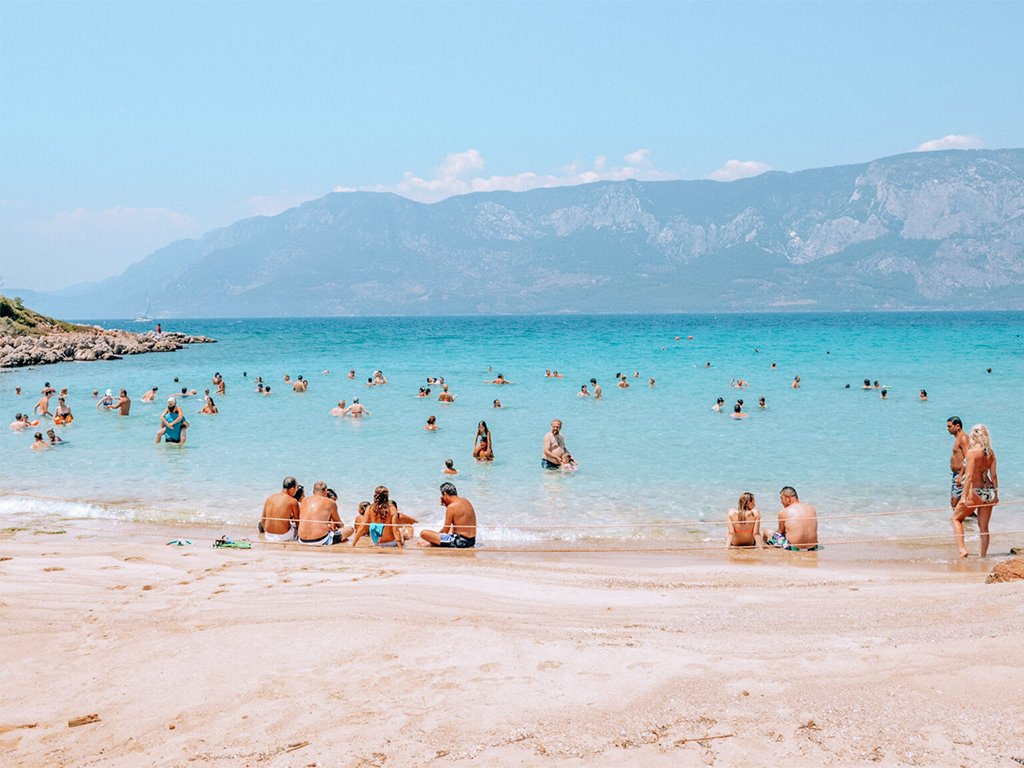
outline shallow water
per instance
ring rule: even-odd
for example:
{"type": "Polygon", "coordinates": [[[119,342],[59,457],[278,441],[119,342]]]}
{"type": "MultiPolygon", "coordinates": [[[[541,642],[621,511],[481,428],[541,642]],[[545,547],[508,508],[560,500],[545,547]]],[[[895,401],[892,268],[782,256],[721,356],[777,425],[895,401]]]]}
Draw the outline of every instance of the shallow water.
{"type": "MultiPolygon", "coordinates": [[[[686,316],[183,320],[163,322],[166,329],[213,336],[219,343],[107,362],[62,364],[0,373],[0,413],[7,419],[33,406],[44,381],[69,389],[75,424],[57,430],[68,444],[50,452],[32,452],[30,434],[0,433],[0,511],[44,507],[63,515],[239,523],[257,518],[263,500],[290,473],[308,488],[321,478],[338,491],[344,518],[379,484],[388,485],[404,511],[432,525],[442,518],[437,493],[445,458],[454,458],[459,492],[475,502],[485,538],[510,541],[611,537],[646,540],[694,530],[718,541],[725,531],[697,522],[719,520],[741,491],[753,491],[766,518],[774,520],[778,488],[790,483],[825,516],[917,509],[940,511],[889,517],[832,520],[822,536],[934,534],[948,529],[948,415],[989,425],[998,457],[1002,500],[1017,499],[1024,456],[1024,414],[1019,406],[1024,360],[1024,313],[900,314],[686,316]],[[200,397],[183,401],[191,427],[185,449],[152,443],[166,397],[182,385],[199,389],[200,397]],[[562,418],[567,445],[581,466],[576,473],[546,472],[539,467],[541,440],[552,418],[562,418]],[[97,412],[91,392],[125,387],[134,400],[130,418],[97,412]],[[215,370],[228,381],[218,416],[195,415],[215,370]],[[458,399],[452,406],[415,396],[428,375],[444,376],[458,399]],[[480,418],[492,428],[496,461],[477,464],[470,454],[480,418]],[[327,415],[338,400],[359,398],[373,414],[361,421],[327,415]],[[740,422],[710,410],[719,395],[730,405],[740,396],[750,417],[740,422]],[[603,400],[576,397],[581,385],[595,376],[604,388],[603,400]],[[310,392],[295,395],[282,380],[285,373],[311,379],[310,392]],[[889,401],[861,388],[864,377],[889,388],[889,401]],[[391,383],[368,389],[365,378],[381,368],[391,383]],[[10,496],[15,492],[69,499],[58,504],[10,496]],[[154,404],[140,403],[141,393],[156,384],[162,397],[154,404]],[[270,398],[254,393],[257,374],[274,388],[270,398]],[[515,384],[506,387],[483,383],[500,372],[515,384]],[[436,414],[440,428],[435,434],[422,429],[428,415],[436,414]],[[629,390],[614,386],[618,371],[628,374],[629,390]],[[731,378],[749,379],[749,389],[730,388],[731,378]],[[545,378],[545,369],[558,369],[565,378],[545,378]]],[[[1024,528],[1019,504],[998,508],[993,526],[1024,528]]],[[[105,326],[145,329],[122,321],[96,321],[105,326]]]]}

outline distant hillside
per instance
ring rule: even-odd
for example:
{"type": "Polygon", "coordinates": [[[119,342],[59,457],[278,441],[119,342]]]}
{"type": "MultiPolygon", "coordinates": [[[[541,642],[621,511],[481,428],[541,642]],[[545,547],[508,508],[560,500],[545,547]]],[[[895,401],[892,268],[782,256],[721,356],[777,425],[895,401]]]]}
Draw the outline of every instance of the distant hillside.
{"type": "Polygon", "coordinates": [[[476,193],[426,205],[388,194],[335,193],[274,216],[249,219],[161,249],[113,279],[50,294],[31,294],[34,305],[68,317],[131,317],[151,300],[154,314],[181,316],[252,316],[505,313],[923,309],[1024,309],[1024,149],[911,153],[863,164],[790,173],[773,172],[740,181],[610,182],[520,192],[476,193]]]}
{"type": "Polygon", "coordinates": [[[16,337],[27,336],[42,336],[54,333],[69,332],[91,332],[95,330],[91,327],[73,324],[48,317],[25,307],[20,297],[9,297],[0,293],[0,337],[7,335],[16,337]]]}

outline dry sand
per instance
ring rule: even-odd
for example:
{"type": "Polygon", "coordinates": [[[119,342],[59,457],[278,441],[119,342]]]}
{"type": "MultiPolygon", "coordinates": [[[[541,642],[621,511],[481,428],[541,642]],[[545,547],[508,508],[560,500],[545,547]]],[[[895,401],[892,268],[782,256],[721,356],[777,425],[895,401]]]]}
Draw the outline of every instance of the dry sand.
{"type": "Polygon", "coordinates": [[[109,524],[105,533],[63,522],[60,528],[33,525],[0,537],[0,614],[2,686],[0,753],[8,766],[557,766],[844,765],[1009,766],[1024,754],[1024,582],[984,584],[996,560],[959,562],[915,555],[910,564],[803,553],[540,555],[501,552],[329,551],[257,544],[253,550],[212,549],[209,532],[194,530],[193,547],[163,546],[182,532],[109,524]],[[69,728],[69,719],[98,714],[96,722],[69,728]]]}

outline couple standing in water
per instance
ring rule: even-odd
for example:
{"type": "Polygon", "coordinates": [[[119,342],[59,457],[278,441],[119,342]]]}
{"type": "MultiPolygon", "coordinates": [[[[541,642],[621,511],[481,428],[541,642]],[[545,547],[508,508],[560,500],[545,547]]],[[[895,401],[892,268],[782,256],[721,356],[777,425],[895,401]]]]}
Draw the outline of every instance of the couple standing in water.
{"type": "Polygon", "coordinates": [[[950,463],[951,477],[950,502],[953,509],[952,526],[960,557],[965,558],[969,555],[964,539],[964,520],[973,515],[977,516],[980,539],[980,557],[986,557],[990,541],[989,524],[993,508],[999,502],[997,464],[988,429],[984,424],[976,424],[968,434],[964,433],[961,419],[954,416],[947,420],[947,430],[954,440],[950,463]]]}

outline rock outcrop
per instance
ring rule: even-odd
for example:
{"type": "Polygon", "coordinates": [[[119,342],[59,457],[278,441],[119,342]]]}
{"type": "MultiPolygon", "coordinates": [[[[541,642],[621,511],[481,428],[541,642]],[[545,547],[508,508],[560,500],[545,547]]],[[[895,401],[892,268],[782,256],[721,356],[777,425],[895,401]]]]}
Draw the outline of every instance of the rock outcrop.
{"type": "Polygon", "coordinates": [[[136,334],[121,330],[107,330],[96,327],[93,331],[58,332],[40,336],[18,336],[0,331],[0,368],[19,367],[73,361],[115,360],[130,355],[154,352],[171,352],[182,348],[185,344],[214,342],[214,339],[177,333],[165,333],[158,335],[154,332],[136,334]]]}

